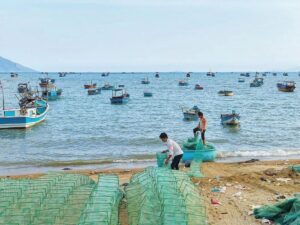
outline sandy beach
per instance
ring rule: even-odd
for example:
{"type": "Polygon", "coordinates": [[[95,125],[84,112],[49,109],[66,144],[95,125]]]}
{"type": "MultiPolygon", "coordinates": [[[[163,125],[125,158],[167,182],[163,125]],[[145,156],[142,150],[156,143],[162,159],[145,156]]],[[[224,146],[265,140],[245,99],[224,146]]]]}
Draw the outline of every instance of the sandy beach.
{"type": "MultiPolygon", "coordinates": [[[[256,220],[251,214],[253,207],[266,204],[272,204],[282,199],[287,198],[300,191],[300,175],[290,170],[288,166],[300,164],[300,160],[278,160],[274,161],[263,161],[236,163],[203,163],[202,168],[202,173],[206,177],[192,180],[198,186],[206,204],[207,218],[210,225],[221,225],[261,224],[261,220],[256,220]],[[211,203],[211,199],[217,200],[220,204],[215,205],[211,203]],[[213,192],[212,189],[221,190],[221,192],[213,192]]],[[[116,174],[119,176],[120,184],[122,188],[128,183],[132,175],[143,170],[140,167],[135,169],[90,170],[70,171],[66,171],[66,173],[77,173],[87,175],[94,179],[100,174],[116,174]]],[[[122,225],[127,225],[127,211],[125,202],[123,201],[120,207],[120,221],[122,225]]],[[[26,174],[28,175],[10,176],[8,177],[16,179],[21,178],[30,178],[34,179],[44,174],[26,174]]],[[[181,167],[181,170],[187,171],[189,169],[181,167]]]]}

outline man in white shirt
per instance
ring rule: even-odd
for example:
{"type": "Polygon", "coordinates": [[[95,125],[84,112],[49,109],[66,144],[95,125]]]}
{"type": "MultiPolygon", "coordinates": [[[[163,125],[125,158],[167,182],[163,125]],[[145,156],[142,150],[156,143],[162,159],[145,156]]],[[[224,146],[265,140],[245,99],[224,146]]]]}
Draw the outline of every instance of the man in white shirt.
{"type": "Polygon", "coordinates": [[[179,163],[183,155],[183,152],[180,146],[176,142],[171,139],[169,139],[167,134],[165,133],[161,133],[160,136],[159,136],[162,141],[168,148],[168,156],[166,160],[165,159],[165,164],[168,165],[170,159],[172,159],[171,168],[177,170],[179,170],[179,163]]]}

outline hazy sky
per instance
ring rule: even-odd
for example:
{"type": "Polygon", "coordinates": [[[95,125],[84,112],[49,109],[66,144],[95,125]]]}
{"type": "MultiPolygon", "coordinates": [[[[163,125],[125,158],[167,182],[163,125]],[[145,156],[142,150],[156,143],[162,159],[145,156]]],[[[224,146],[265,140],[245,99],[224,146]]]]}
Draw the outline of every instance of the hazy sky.
{"type": "Polygon", "coordinates": [[[0,55],[40,71],[194,71],[206,71],[210,69],[216,71],[300,69],[300,0],[162,0],[0,0],[0,55]]]}

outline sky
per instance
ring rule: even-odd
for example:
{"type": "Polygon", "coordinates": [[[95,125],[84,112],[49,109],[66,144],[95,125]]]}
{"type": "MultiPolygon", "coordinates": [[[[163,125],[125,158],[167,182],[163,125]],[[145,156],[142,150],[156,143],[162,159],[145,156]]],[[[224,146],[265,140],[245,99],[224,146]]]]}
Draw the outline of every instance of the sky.
{"type": "Polygon", "coordinates": [[[300,0],[294,0],[0,0],[0,56],[4,57],[39,71],[184,71],[262,71],[285,70],[300,70],[300,0]]]}

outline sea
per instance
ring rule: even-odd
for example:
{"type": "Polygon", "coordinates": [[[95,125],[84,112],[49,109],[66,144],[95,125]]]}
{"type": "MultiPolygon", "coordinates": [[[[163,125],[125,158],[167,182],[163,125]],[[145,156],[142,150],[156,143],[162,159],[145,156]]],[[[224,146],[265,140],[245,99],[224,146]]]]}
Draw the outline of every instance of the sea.
{"type": "MultiPolygon", "coordinates": [[[[102,77],[100,73],[85,73],[68,74],[64,77],[59,77],[58,73],[49,73],[47,77],[55,79],[57,87],[63,89],[62,97],[58,100],[49,102],[50,108],[46,121],[29,129],[22,129],[0,130],[0,175],[5,175],[40,172],[58,171],[69,169],[104,169],[142,167],[156,164],[155,153],[167,149],[160,141],[159,136],[161,132],[166,132],[170,138],[181,144],[189,137],[193,136],[192,129],[197,125],[197,121],[183,121],[182,107],[192,107],[196,104],[205,115],[208,123],[206,135],[207,141],[213,144],[218,152],[218,161],[225,162],[242,161],[254,158],[262,160],[300,158],[300,92],[297,86],[300,82],[300,76],[296,73],[289,73],[289,77],[284,77],[280,71],[275,77],[270,72],[264,78],[264,86],[250,88],[249,84],[254,78],[255,74],[251,72],[250,77],[245,77],[245,83],[238,83],[239,73],[226,73],[218,72],[215,77],[206,76],[206,73],[191,73],[189,80],[189,86],[183,87],[178,85],[179,80],[185,79],[186,73],[178,72],[160,73],[160,78],[155,78],[155,73],[111,73],[106,77],[102,77]],[[110,104],[111,91],[102,91],[101,95],[88,96],[82,85],[92,82],[96,82],[99,87],[107,83],[117,86],[123,84],[130,95],[130,101],[124,105],[114,105],[110,104]],[[221,126],[220,115],[226,113],[231,113],[233,109],[241,115],[241,125],[234,128],[221,126]],[[276,84],[284,80],[292,80],[296,82],[295,93],[284,93],[277,90],[276,84]],[[219,90],[230,90],[234,92],[234,96],[218,96],[219,90]],[[143,97],[144,90],[153,92],[153,97],[143,97]],[[148,77],[150,81],[150,85],[141,84],[142,79],[148,77]],[[199,84],[205,88],[199,91],[194,89],[195,84],[199,84]]],[[[18,108],[18,98],[17,87],[18,83],[29,82],[33,89],[38,87],[39,78],[46,76],[40,73],[19,73],[18,78],[12,78],[8,74],[0,74],[0,78],[4,90],[5,108],[18,108]]]]}

